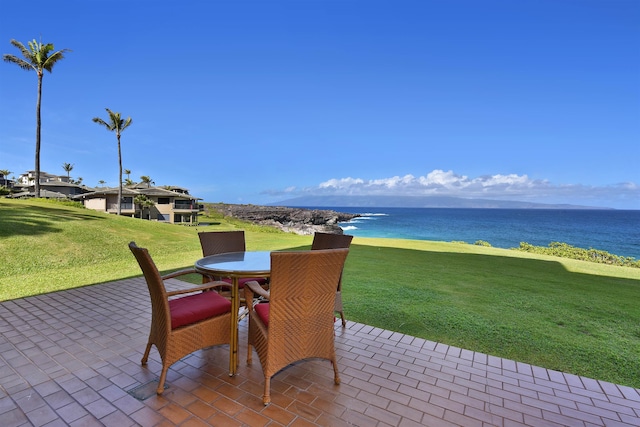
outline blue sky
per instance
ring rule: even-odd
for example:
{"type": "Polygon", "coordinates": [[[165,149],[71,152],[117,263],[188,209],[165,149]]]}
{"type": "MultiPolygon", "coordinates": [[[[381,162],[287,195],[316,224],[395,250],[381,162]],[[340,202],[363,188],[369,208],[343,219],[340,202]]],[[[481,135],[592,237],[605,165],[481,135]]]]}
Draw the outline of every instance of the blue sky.
{"type": "MultiPolygon", "coordinates": [[[[229,0],[225,1],[101,0],[3,2],[0,20],[0,53],[20,54],[8,41],[15,38],[25,44],[34,38],[72,51],[43,79],[41,170],[64,176],[63,162],[74,164],[71,175],[94,187],[101,179],[116,187],[118,170],[115,135],[92,122],[93,117],[107,118],[106,107],[134,120],[122,136],[123,167],[132,171],[131,179],[149,175],[157,185],[181,185],[208,202],[268,204],[307,194],[341,194],[446,195],[640,209],[640,1],[634,0],[229,0]]],[[[36,76],[4,61],[0,65],[0,169],[10,169],[14,176],[34,168],[36,76]]]]}

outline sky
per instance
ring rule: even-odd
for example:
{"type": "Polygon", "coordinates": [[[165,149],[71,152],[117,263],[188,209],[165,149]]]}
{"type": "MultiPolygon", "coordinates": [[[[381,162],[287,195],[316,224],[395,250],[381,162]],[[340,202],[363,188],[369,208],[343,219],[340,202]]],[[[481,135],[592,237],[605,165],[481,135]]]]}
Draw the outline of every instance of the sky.
{"type": "MultiPolygon", "coordinates": [[[[43,79],[41,171],[66,176],[62,163],[73,163],[72,177],[89,186],[118,186],[117,136],[91,120],[95,117],[108,118],[105,107],[132,118],[132,125],[122,133],[122,160],[134,182],[147,175],[158,185],[178,185],[207,202],[269,204],[305,195],[432,195],[640,209],[640,0],[319,0],[71,0],[16,2],[0,0],[0,53],[21,56],[9,41],[54,43],[55,50],[71,49],[43,79]]],[[[35,168],[35,115],[37,76],[10,63],[0,62],[0,166],[16,176],[35,168]]]]}

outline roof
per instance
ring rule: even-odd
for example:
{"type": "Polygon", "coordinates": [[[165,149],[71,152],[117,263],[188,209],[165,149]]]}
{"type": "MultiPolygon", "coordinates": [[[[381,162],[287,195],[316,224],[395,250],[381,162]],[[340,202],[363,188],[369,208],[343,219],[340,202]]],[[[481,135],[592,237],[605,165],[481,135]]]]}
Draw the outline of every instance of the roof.
{"type": "MultiPolygon", "coordinates": [[[[134,197],[140,195],[159,197],[173,197],[181,199],[197,200],[199,199],[190,195],[169,190],[159,187],[152,186],[150,187],[140,188],[122,187],[122,194],[125,196],[130,196],[134,197]]],[[[91,198],[96,196],[117,195],[118,193],[118,187],[103,187],[99,188],[95,188],[94,191],[74,196],[74,198],[91,198]]]]}
{"type": "MultiPolygon", "coordinates": [[[[69,197],[62,193],[48,190],[44,189],[40,189],[40,197],[45,198],[59,198],[66,199],[69,197]]],[[[35,191],[23,191],[21,192],[8,195],[7,197],[13,198],[30,197],[35,197],[35,191]]]]}

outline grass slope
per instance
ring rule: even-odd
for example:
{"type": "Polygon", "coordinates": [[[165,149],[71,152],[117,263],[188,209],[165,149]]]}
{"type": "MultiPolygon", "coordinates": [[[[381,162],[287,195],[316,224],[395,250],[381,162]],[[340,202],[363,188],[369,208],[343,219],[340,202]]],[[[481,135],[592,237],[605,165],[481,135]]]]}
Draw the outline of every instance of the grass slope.
{"type": "MultiPolygon", "coordinates": [[[[347,319],[426,339],[548,368],[635,387],[640,387],[640,279],[639,269],[611,266],[473,245],[425,241],[355,238],[345,267],[343,295],[347,319]]],[[[149,249],[160,268],[167,270],[190,266],[201,254],[196,232],[205,230],[245,228],[249,250],[304,249],[310,245],[312,237],[270,232],[245,224],[235,224],[219,219],[209,226],[186,227],[115,216],[41,201],[12,201],[0,199],[0,301],[139,275],[140,271],[126,245],[132,240],[149,249]]]]}

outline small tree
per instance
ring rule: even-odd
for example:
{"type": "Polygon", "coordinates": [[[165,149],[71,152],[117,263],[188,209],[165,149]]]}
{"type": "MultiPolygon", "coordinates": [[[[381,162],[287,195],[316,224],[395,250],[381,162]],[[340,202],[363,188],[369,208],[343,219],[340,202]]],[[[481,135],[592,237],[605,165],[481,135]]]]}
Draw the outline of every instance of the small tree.
{"type": "Polygon", "coordinates": [[[74,165],[69,163],[63,163],[62,167],[67,173],[68,180],[70,178],[70,174],[71,170],[73,170],[74,165]]]}
{"type": "Polygon", "coordinates": [[[1,169],[3,170],[0,170],[0,174],[3,178],[4,180],[3,184],[8,187],[8,175],[12,173],[11,171],[5,169],[1,169]]]}
{"type": "Polygon", "coordinates": [[[101,186],[105,186],[103,185],[107,182],[103,180],[99,180],[98,182],[101,186]]]}
{"type": "Polygon", "coordinates": [[[109,116],[109,122],[97,117],[93,118],[93,121],[107,128],[107,130],[116,132],[118,152],[119,171],[118,184],[119,182],[118,191],[117,210],[117,214],[121,215],[122,189],[123,185],[122,180],[123,170],[122,166],[121,145],[121,133],[132,123],[132,119],[129,117],[126,119],[122,119],[119,112],[112,112],[110,109],[106,108],[109,116]]]}
{"type": "Polygon", "coordinates": [[[41,108],[42,86],[43,75],[45,70],[51,73],[54,65],[60,60],[64,59],[64,53],[70,51],[69,49],[64,49],[51,53],[54,49],[54,44],[45,44],[39,43],[35,40],[28,42],[28,49],[21,43],[13,39],[9,42],[21,51],[23,58],[8,54],[3,55],[3,60],[7,62],[14,63],[24,70],[28,71],[32,70],[36,71],[38,80],[38,86],[36,110],[36,136],[35,159],[35,197],[40,197],[40,156],[41,134],[41,108]]]}
{"type": "Polygon", "coordinates": [[[151,210],[150,208],[156,204],[145,195],[139,195],[134,198],[134,203],[140,205],[141,209],[141,217],[145,216],[144,215],[144,208],[148,208],[149,213],[148,218],[148,220],[151,220],[151,210]]]}
{"type": "Polygon", "coordinates": [[[142,183],[146,183],[147,184],[147,188],[150,188],[150,185],[154,183],[150,177],[148,176],[141,176],[140,178],[142,183]]]}

